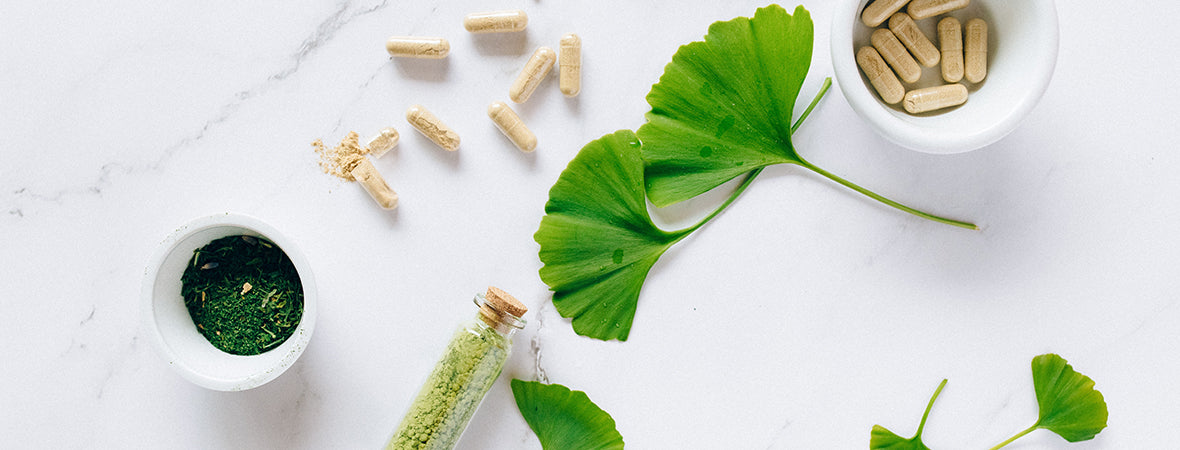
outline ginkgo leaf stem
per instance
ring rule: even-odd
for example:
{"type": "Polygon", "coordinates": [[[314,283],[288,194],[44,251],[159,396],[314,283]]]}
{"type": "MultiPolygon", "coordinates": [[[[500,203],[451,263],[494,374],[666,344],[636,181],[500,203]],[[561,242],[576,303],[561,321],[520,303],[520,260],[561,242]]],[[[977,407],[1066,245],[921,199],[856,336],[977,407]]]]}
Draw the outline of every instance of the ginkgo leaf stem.
{"type": "MultiPolygon", "coordinates": [[[[697,223],[683,230],[675,232],[683,237],[698,229],[723,211],[744,192],[756,177],[762,172],[764,168],[758,168],[746,174],[742,182],[728,198],[717,208],[697,223]]],[[[794,123],[791,127],[791,133],[794,133],[828,91],[831,85],[831,77],[826,77],[821,87],[808,106],[794,123]]]]}
{"type": "Polygon", "coordinates": [[[947,383],[948,379],[943,379],[933,394],[927,405],[922,417],[915,436],[921,436],[928,417],[931,411],[933,405],[936,400],[947,383]]]}
{"type": "MultiPolygon", "coordinates": [[[[885,204],[909,213],[938,222],[969,229],[979,229],[975,224],[945,218],[914,209],[879,195],[811,164],[800,156],[800,165],[816,172],[834,181],[881,202],[885,204]]],[[[828,77],[824,82],[818,94],[791,128],[792,135],[809,114],[830,87],[832,78],[828,77]]]]}
{"type": "Polygon", "coordinates": [[[676,233],[681,234],[682,237],[695,231],[718,215],[724,210],[740,196],[758,175],[762,172],[763,168],[759,168],[746,174],[742,182],[735,190],[719,207],[715,209],[707,216],[693,225],[676,233]]]}
{"type": "Polygon", "coordinates": [[[1020,432],[988,450],[997,450],[1030,433],[1038,428],[1038,424],[1034,424],[1034,425],[1020,432]]]}
{"type": "Polygon", "coordinates": [[[927,219],[937,222],[973,230],[977,230],[979,227],[972,223],[955,220],[931,214],[905,205],[887,198],[853,183],[814,165],[800,157],[798,164],[842,185],[882,203],[902,211],[927,219]]]}
{"type": "Polygon", "coordinates": [[[808,116],[818,103],[825,95],[831,87],[831,77],[826,77],[820,89],[809,105],[791,127],[791,133],[793,134],[808,116]]]}

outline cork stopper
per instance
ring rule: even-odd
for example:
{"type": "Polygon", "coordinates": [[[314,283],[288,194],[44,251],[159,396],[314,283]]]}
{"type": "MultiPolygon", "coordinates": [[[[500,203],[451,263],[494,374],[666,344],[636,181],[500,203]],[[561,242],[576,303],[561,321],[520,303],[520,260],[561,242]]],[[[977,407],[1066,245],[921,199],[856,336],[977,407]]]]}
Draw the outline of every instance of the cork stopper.
{"type": "Polygon", "coordinates": [[[517,317],[522,317],[527,311],[527,307],[510,294],[494,286],[489,286],[485,296],[488,303],[499,311],[502,311],[517,317]]]}

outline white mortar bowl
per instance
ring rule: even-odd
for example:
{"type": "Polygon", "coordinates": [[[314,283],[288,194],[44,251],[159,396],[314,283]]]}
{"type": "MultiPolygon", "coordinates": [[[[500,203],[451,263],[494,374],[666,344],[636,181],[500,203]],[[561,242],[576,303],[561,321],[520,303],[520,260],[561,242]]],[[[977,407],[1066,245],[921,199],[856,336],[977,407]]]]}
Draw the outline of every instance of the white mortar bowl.
{"type": "Polygon", "coordinates": [[[317,304],[316,283],[307,259],[293,242],[277,230],[255,218],[231,213],[224,213],[196,219],[176,230],[159,245],[145,271],[142,290],[142,321],[161,356],[184,378],[202,387],[222,391],[240,391],[260,386],[276,378],[291,366],[305,350],[316,322],[317,304]],[[229,354],[216,348],[197,331],[181,295],[181,277],[195,250],[219,238],[233,235],[261,236],[276,244],[291,260],[299,275],[304,295],[303,315],[295,332],[282,344],[264,353],[247,356],[229,354]]]}
{"type": "MultiPolygon", "coordinates": [[[[841,0],[832,18],[831,50],[835,76],[843,94],[854,111],[880,135],[897,144],[921,152],[943,154],[966,152],[994,143],[1013,131],[1039,100],[1046,89],[1055,68],[1058,48],[1058,28],[1056,8],[1053,0],[973,0],[968,7],[951,13],[916,21],[937,48],[939,44],[936,30],[937,21],[948,15],[958,18],[965,25],[968,19],[979,17],[988,22],[988,70],[986,79],[977,85],[962,81],[969,89],[969,98],[965,104],[954,108],[911,116],[898,105],[888,105],[882,101],[856,64],[854,51],[868,44],[872,29],[859,20],[861,13],[870,0],[841,0]]],[[[907,90],[944,84],[937,66],[924,69],[921,80],[913,85],[903,83],[907,90]]]]}

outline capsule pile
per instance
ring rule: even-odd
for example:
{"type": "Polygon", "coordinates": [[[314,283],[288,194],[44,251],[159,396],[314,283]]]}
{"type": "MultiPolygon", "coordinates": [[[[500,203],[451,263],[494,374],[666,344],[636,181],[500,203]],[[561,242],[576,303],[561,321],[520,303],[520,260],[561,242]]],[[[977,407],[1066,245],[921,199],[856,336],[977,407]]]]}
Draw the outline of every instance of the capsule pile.
{"type": "Polygon", "coordinates": [[[856,61],[875,91],[886,104],[900,104],[909,113],[918,114],[961,105],[968,100],[968,89],[961,81],[978,84],[983,82],[987,74],[988,25],[983,19],[974,18],[967,21],[965,37],[958,18],[947,16],[937,22],[938,48],[920,29],[917,21],[943,15],[969,6],[971,0],[875,0],[866,6],[861,15],[861,21],[870,28],[876,28],[871,34],[870,45],[862,46],[856,53],[856,61]],[[945,84],[922,88],[906,87],[919,82],[923,74],[923,67],[930,68],[940,66],[940,75],[945,84]]]}

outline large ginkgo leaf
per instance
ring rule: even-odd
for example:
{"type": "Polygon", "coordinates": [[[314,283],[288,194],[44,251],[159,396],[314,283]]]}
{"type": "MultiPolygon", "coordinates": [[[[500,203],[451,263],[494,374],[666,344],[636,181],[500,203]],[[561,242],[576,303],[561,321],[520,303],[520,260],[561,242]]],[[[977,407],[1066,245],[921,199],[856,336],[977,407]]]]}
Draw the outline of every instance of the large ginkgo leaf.
{"type": "Polygon", "coordinates": [[[646,98],[651,108],[637,134],[643,144],[647,194],[652,203],[662,207],[695,197],[745,173],[757,174],[765,166],[788,163],[803,167],[894,208],[931,220],[969,229],[978,229],[974,224],[933,215],[886,198],[810,163],[797,152],[791,141],[794,105],[809,68],[812,51],[813,25],[809,14],[801,5],[791,14],[777,4],[757,9],[753,18],[740,17],[711,25],[703,41],[693,42],[680,47],[646,98]]]}
{"type": "Polygon", "coordinates": [[[635,314],[639,293],[647,273],[662,254],[673,244],[692,231],[665,232],[654,225],[648,212],[643,185],[643,165],[639,153],[639,142],[632,131],[621,130],[589,143],[572,160],[551,189],[544,216],[534,238],[540,245],[539,256],[544,265],[540,270],[541,279],[553,290],[553,302],[562,317],[572,318],[573,329],[579,334],[605,340],[613,339],[626,340],[635,314]]]}
{"type": "Polygon", "coordinates": [[[791,142],[792,111],[809,66],[812,52],[813,28],[809,13],[800,5],[792,15],[777,4],[757,9],[753,18],[741,17],[711,25],[703,41],[693,42],[680,47],[646,98],[652,109],[637,133],[643,144],[643,157],[646,162],[647,192],[654,205],[664,206],[694,197],[744,173],[773,164],[801,162],[791,142]]]}

